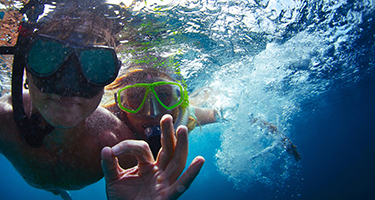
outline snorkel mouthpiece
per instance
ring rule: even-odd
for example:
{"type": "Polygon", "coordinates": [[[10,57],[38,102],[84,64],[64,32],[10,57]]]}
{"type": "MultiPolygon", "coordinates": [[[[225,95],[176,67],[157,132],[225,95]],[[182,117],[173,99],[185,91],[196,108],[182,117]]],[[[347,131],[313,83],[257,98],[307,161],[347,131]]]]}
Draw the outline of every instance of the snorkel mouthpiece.
{"type": "Polygon", "coordinates": [[[161,147],[161,130],[160,126],[152,126],[150,127],[146,127],[144,133],[146,134],[148,142],[154,157],[156,160],[159,151],[161,147]]]}
{"type": "Polygon", "coordinates": [[[149,127],[146,127],[144,132],[147,137],[147,139],[150,139],[150,137],[161,135],[161,130],[160,126],[153,126],[149,127]]]}

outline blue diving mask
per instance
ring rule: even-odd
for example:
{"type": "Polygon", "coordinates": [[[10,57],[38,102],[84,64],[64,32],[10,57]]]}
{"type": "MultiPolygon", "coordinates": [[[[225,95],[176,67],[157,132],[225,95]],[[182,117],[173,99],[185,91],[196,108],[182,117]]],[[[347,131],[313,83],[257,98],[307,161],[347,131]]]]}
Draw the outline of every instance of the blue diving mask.
{"type": "Polygon", "coordinates": [[[33,80],[36,86],[43,92],[56,94],[64,96],[76,96],[88,98],[95,96],[102,90],[104,86],[112,82],[116,78],[121,64],[117,57],[115,50],[111,47],[95,45],[87,46],[81,46],[72,44],[46,35],[40,34],[33,39],[26,52],[26,68],[33,76],[33,80]]]}

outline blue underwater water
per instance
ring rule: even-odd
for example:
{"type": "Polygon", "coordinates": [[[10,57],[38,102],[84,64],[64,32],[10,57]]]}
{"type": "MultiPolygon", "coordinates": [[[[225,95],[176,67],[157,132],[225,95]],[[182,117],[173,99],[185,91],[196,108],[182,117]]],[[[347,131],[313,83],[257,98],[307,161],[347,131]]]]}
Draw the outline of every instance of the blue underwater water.
{"type": "MultiPolygon", "coordinates": [[[[160,37],[155,48],[170,52],[180,64],[181,73],[186,79],[190,94],[198,93],[197,105],[217,108],[222,114],[221,122],[196,128],[189,135],[189,164],[198,154],[207,159],[203,169],[190,188],[180,199],[301,199],[305,200],[326,199],[350,200],[355,199],[375,199],[375,129],[373,123],[375,119],[375,20],[375,2],[369,0],[357,1],[292,1],[263,0],[245,1],[175,1],[156,11],[150,8],[133,14],[152,22],[156,26],[163,24],[162,35],[150,35],[146,38],[160,37]],[[297,162],[285,150],[280,142],[281,135],[288,136],[302,154],[302,160],[297,162]],[[280,133],[272,134],[257,124],[249,123],[253,117],[274,124],[280,133]]],[[[4,157],[0,155],[0,199],[62,199],[54,194],[30,187],[4,157]]],[[[105,199],[104,180],[78,191],[71,191],[73,199],[105,199]]],[[[1,92],[9,91],[9,73],[2,64],[1,92]]]]}

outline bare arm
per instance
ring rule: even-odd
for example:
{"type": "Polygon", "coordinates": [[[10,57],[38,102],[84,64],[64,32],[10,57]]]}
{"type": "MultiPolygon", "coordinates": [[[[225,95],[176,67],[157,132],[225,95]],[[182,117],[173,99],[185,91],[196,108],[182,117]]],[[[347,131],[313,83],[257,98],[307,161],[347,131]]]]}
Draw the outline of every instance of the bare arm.
{"type": "Polygon", "coordinates": [[[3,154],[3,153],[2,149],[4,145],[3,144],[6,140],[6,135],[8,131],[6,129],[8,123],[9,126],[10,120],[13,120],[12,112],[12,108],[10,99],[11,99],[10,95],[5,95],[0,98],[0,153],[3,154]]]}
{"type": "Polygon", "coordinates": [[[194,107],[195,111],[195,115],[200,125],[204,125],[206,124],[218,122],[217,121],[215,117],[217,115],[217,111],[215,109],[209,108],[204,108],[194,107]]]}

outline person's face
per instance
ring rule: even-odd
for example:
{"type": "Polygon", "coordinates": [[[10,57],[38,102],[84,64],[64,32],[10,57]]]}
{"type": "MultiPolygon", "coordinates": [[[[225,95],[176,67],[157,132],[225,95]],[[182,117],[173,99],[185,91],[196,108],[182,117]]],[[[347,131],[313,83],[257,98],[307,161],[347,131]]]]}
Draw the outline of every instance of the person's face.
{"type": "MultiPolygon", "coordinates": [[[[125,112],[129,121],[139,134],[141,134],[141,137],[145,139],[148,138],[144,132],[146,127],[159,126],[162,116],[166,114],[170,114],[174,117],[173,115],[178,107],[172,110],[168,110],[163,107],[157,100],[152,92],[148,92],[145,103],[142,107],[137,113],[133,113],[125,112]]],[[[166,81],[170,82],[171,80],[164,78],[159,77],[151,77],[146,80],[140,80],[129,83],[131,85],[138,83],[151,83],[161,81],[166,81]]]]}
{"type": "Polygon", "coordinates": [[[54,94],[48,93],[43,93],[34,83],[32,75],[29,73],[27,73],[30,97],[32,102],[33,107],[37,109],[48,123],[55,127],[60,128],[72,128],[76,126],[83,121],[89,116],[93,113],[98,106],[101,100],[104,90],[103,90],[96,95],[90,98],[76,97],[66,97],[54,94]]]}
{"type": "MultiPolygon", "coordinates": [[[[52,74],[42,78],[35,77],[31,72],[27,72],[27,80],[28,78],[30,96],[33,107],[40,112],[44,119],[53,126],[59,128],[73,128],[83,121],[95,111],[101,100],[104,90],[104,86],[95,86],[89,83],[86,78],[82,73],[81,62],[80,64],[77,57],[75,54],[72,56],[67,56],[65,61],[60,62],[62,63],[58,70],[52,74]]],[[[74,39],[74,33],[69,39],[74,39]]]]}

